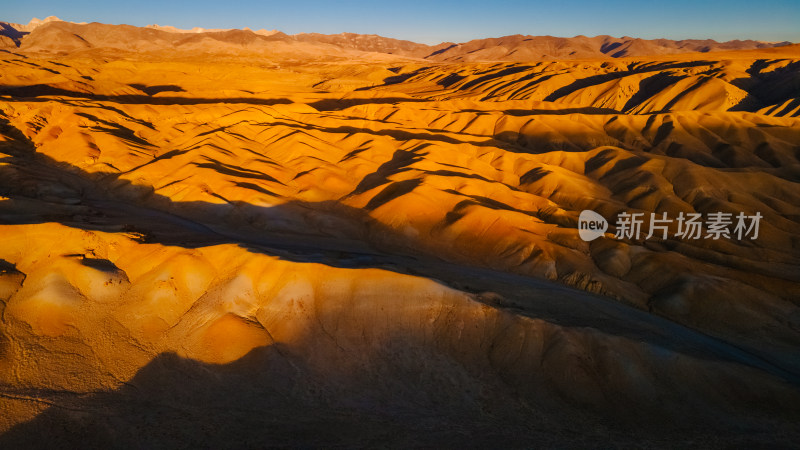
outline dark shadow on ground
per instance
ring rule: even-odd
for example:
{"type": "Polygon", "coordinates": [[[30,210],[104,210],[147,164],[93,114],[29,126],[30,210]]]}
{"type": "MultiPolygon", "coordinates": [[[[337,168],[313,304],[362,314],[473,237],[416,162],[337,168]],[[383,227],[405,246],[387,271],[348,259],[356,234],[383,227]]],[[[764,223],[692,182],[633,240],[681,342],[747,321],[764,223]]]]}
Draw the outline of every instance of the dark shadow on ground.
{"type": "Polygon", "coordinates": [[[153,97],[158,92],[179,92],[180,87],[164,86],[142,87],[154,93],[147,95],[104,95],[73,91],[42,84],[25,86],[10,86],[0,87],[0,95],[10,96],[18,101],[52,101],[51,97],[60,97],[75,98],[124,104],[182,105],[240,103],[258,105],[292,104],[291,100],[282,98],[275,99],[243,97],[239,98],[200,98],[163,96],[153,97]]]}
{"type": "Polygon", "coordinates": [[[182,87],[174,85],[157,85],[149,86],[141,84],[130,84],[130,86],[142,91],[151,96],[164,92],[186,92],[182,87]]]}
{"type": "Polygon", "coordinates": [[[429,100],[410,97],[377,97],[373,98],[353,98],[331,99],[325,99],[308,103],[312,107],[321,112],[332,111],[339,111],[354,106],[368,104],[396,104],[402,102],[425,102],[429,100]]]}
{"type": "Polygon", "coordinates": [[[30,32],[22,32],[17,30],[8,24],[4,22],[0,22],[0,36],[5,36],[11,39],[17,47],[19,47],[24,36],[28,35],[30,32]]]}
{"type": "MultiPolygon", "coordinates": [[[[279,343],[255,349],[241,359],[225,365],[207,364],[168,353],[157,356],[119,389],[77,396],[36,390],[17,393],[55,403],[32,420],[18,425],[0,436],[0,447],[34,449],[64,448],[99,449],[246,448],[397,447],[430,448],[633,447],[657,444],[714,446],[726,441],[744,445],[765,442],[789,443],[793,436],[774,436],[774,430],[759,424],[744,432],[715,437],[716,428],[702,430],[702,423],[663,424],[638,428],[635,423],[614,423],[612,419],[583,413],[578,406],[555,407],[546,399],[527,398],[497,379],[497,374],[470,373],[470,368],[451,368],[454,379],[442,378],[430,364],[413,364],[408,359],[398,362],[377,351],[369,373],[326,373],[279,343]],[[481,390],[468,387],[480,379],[481,390]]],[[[449,355],[424,353],[413,348],[405,354],[443,365],[459,365],[449,355]]],[[[656,422],[642,416],[640,422],[656,422]]]]}
{"type": "MultiPolygon", "coordinates": [[[[502,113],[508,115],[521,117],[525,116],[544,115],[566,115],[573,114],[596,115],[615,115],[622,114],[618,111],[610,108],[582,107],[577,108],[540,109],[513,109],[503,110],[502,113]]],[[[486,113],[490,111],[475,110],[473,109],[465,109],[460,112],[486,113]]]]}
{"type": "Polygon", "coordinates": [[[591,76],[579,79],[572,83],[556,90],[551,94],[545,98],[545,101],[555,101],[576,91],[587,87],[604,83],[612,80],[619,79],[635,74],[681,69],[706,66],[713,64],[711,61],[694,61],[678,63],[669,62],[643,65],[632,64],[627,71],[621,71],[591,76]]]}
{"type": "MultiPolygon", "coordinates": [[[[391,160],[363,178],[353,194],[384,186],[363,210],[332,201],[312,203],[293,201],[270,207],[257,206],[241,201],[230,201],[216,194],[224,203],[178,202],[155,193],[152,187],[136,185],[114,173],[89,173],[36,152],[36,146],[6,120],[0,120],[0,132],[8,138],[0,147],[0,152],[9,155],[0,159],[6,165],[0,168],[0,194],[8,199],[0,202],[0,223],[19,224],[58,222],[71,227],[108,232],[131,232],[142,241],[192,248],[221,244],[235,244],[254,252],[266,254],[301,263],[319,263],[341,268],[378,268],[430,278],[469,292],[495,291],[504,296],[517,314],[544,319],[564,326],[595,327],[609,334],[643,339],[655,345],[704,358],[735,361],[761,368],[789,380],[799,380],[798,376],[767,361],[658,317],[609,299],[550,282],[490,269],[447,263],[421,246],[418,241],[374,219],[370,211],[417,187],[418,180],[391,182],[389,175],[400,172],[425,154],[423,145],[412,151],[397,151],[391,160]],[[695,336],[691,341],[676,341],[670,337],[677,331],[695,336]],[[598,307],[610,319],[600,323],[595,320],[598,307]]],[[[503,204],[465,196],[465,200],[471,200],[495,209],[507,209],[503,204]]],[[[265,174],[245,172],[248,180],[265,174]]],[[[214,165],[213,170],[229,170],[214,165]]],[[[538,213],[517,211],[534,216],[538,213]]]]}
{"type": "MultiPolygon", "coordinates": [[[[52,395],[55,406],[0,437],[0,447],[68,447],[171,448],[187,444],[192,447],[336,446],[487,446],[499,443],[516,446],[627,442],[634,445],[659,428],[645,428],[632,435],[614,428],[594,410],[588,420],[581,405],[555,406],[532,394],[520,395],[527,387],[518,378],[490,384],[498,396],[468,390],[467,379],[486,381],[480,365],[466,365],[467,378],[451,380],[433,367],[419,364],[430,356],[451,362],[452,353],[413,353],[412,357],[395,363],[396,349],[375,355],[370,373],[382,375],[366,384],[357,372],[336,373],[310,364],[293,350],[277,344],[255,350],[241,360],[225,365],[209,365],[167,354],[156,358],[120,389],[77,398],[31,391],[28,395],[42,399],[52,395]],[[365,391],[363,386],[379,386],[384,390],[365,391]]],[[[34,144],[5,120],[0,120],[0,133],[9,138],[1,144],[0,186],[0,224],[33,224],[53,221],[87,230],[136,233],[143,241],[192,248],[226,243],[298,263],[317,263],[346,268],[379,268],[433,279],[469,292],[496,292],[505,299],[500,307],[512,314],[646,342],[670,352],[755,368],[800,386],[797,375],[729,344],[611,300],[544,281],[488,269],[446,263],[419,249],[413,240],[373,219],[366,210],[355,209],[337,202],[291,203],[266,208],[242,202],[177,202],[152,192],[152,188],[134,185],[115,174],[91,174],[38,153],[34,144]],[[249,215],[290,224],[283,233],[246,225],[249,215]],[[321,215],[342,225],[329,235],[307,224],[308,219],[321,215]]],[[[405,169],[412,160],[424,156],[423,150],[398,154],[362,181],[364,190],[384,186],[371,208],[417,186],[393,183],[386,174],[405,169]]],[[[116,270],[111,262],[82,255],[82,264],[105,271],[116,270]]],[[[478,196],[470,200],[502,210],[506,206],[478,196]]],[[[8,263],[0,268],[8,273],[17,270],[8,263]]],[[[244,172],[247,179],[258,179],[259,173],[244,172]]],[[[769,430],[757,429],[750,436],[761,436],[769,430]]],[[[658,408],[658,401],[650,401],[649,408],[658,408]]],[[[542,175],[533,171],[530,180],[542,175]]]]}

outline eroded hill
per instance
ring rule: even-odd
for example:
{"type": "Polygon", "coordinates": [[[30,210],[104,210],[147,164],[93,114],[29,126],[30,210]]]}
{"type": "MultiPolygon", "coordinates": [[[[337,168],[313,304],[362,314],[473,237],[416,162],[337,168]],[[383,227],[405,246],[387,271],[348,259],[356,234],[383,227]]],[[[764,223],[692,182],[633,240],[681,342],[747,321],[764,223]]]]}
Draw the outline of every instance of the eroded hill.
{"type": "Polygon", "coordinates": [[[424,446],[505,441],[518,445],[597,442],[638,444],[678,438],[687,444],[718,445],[720,433],[737,444],[795,442],[800,380],[800,193],[799,67],[793,48],[682,57],[525,63],[423,63],[401,59],[381,63],[369,58],[321,62],[186,57],[164,60],[155,54],[119,59],[110,54],[55,57],[21,53],[1,53],[0,292],[3,308],[0,348],[4,436],[7,443],[106,442],[171,446],[179,442],[290,445],[369,442],[424,446]],[[763,215],[758,239],[680,239],[672,224],[668,238],[616,238],[614,217],[623,212],[670,215],[724,212],[763,215]],[[578,215],[589,208],[611,221],[607,235],[587,243],[578,237],[578,215]],[[136,427],[152,427],[155,438],[137,436],[136,427]]]}

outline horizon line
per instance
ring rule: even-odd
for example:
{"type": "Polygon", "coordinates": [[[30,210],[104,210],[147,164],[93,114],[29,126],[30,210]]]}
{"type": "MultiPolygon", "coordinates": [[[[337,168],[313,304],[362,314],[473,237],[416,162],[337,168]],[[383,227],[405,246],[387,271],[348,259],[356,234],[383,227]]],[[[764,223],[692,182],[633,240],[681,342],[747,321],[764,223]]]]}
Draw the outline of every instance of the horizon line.
{"type": "Polygon", "coordinates": [[[447,40],[434,43],[414,40],[408,38],[374,33],[364,33],[352,31],[344,31],[337,33],[323,33],[316,31],[304,31],[293,33],[287,33],[278,28],[269,29],[265,27],[255,29],[248,26],[240,28],[210,28],[198,26],[187,28],[171,25],[161,25],[155,22],[145,25],[138,25],[131,23],[111,23],[96,21],[86,21],[78,22],[61,19],[53,14],[42,19],[35,16],[25,23],[0,20],[0,23],[14,24],[22,26],[27,26],[37,20],[43,22],[52,18],[57,21],[79,25],[98,24],[114,26],[130,26],[138,28],[148,28],[166,32],[173,32],[166,30],[162,30],[158,28],[170,27],[189,33],[220,32],[237,30],[242,31],[248,31],[254,33],[261,30],[282,33],[288,36],[293,36],[305,34],[316,34],[331,36],[349,34],[365,36],[373,36],[410,42],[433,47],[444,44],[453,44],[457,45],[479,40],[496,39],[515,36],[530,37],[547,37],[559,39],[563,39],[608,37],[616,39],[637,39],[646,41],[667,40],[678,42],[683,41],[713,41],[717,43],[724,43],[740,41],[751,41],[769,44],[783,44],[790,45],[799,43],[794,41],[784,40],[768,40],[748,38],[737,38],[725,40],[719,40],[711,37],[673,38],[668,37],[646,38],[627,35],[617,36],[610,34],[599,34],[595,35],[579,34],[572,36],[560,36],[548,34],[533,34],[513,33],[504,35],[480,37],[458,42],[454,40],[447,40]],[[204,31],[191,31],[198,28],[204,31]]]}

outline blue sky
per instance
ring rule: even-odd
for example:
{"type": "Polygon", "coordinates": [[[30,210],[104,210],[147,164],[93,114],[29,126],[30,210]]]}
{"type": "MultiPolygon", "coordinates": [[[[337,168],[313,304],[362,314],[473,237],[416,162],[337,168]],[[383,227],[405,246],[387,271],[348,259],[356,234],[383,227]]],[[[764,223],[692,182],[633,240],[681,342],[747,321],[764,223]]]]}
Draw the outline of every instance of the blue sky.
{"type": "Polygon", "coordinates": [[[645,0],[552,0],[440,1],[398,0],[386,2],[359,0],[251,0],[239,1],[211,0],[178,1],[156,0],[101,1],[73,0],[0,0],[0,21],[27,23],[30,18],[55,15],[65,20],[110,23],[125,23],[140,26],[155,23],[180,27],[278,29],[290,34],[302,32],[338,33],[343,32],[370,33],[428,43],[437,43],[445,41],[462,42],[472,39],[517,34],[566,36],[607,34],[618,37],[623,35],[646,38],[711,38],[719,40],[744,39],[800,42],[800,0],[676,0],[656,2],[645,0]]]}

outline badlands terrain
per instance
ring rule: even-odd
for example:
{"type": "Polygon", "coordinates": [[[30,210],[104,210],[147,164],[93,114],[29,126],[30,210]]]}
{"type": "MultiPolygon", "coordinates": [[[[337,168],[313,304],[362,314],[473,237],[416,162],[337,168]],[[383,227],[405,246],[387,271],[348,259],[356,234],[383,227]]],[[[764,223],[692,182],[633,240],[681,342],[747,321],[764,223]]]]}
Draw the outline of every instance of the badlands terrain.
{"type": "Polygon", "coordinates": [[[720,447],[793,446],[800,437],[800,45],[766,43],[517,36],[434,46],[364,35],[293,35],[261,30],[192,30],[68,23],[54,20],[23,26],[3,23],[0,68],[0,448],[111,447],[129,448],[311,446],[720,447]],[[663,215],[726,212],[762,216],[758,238],[689,239],[669,236],[616,237],[615,216],[625,212],[663,215]],[[605,236],[587,243],[578,236],[578,217],[582,210],[594,210],[611,222],[605,236]]]}

